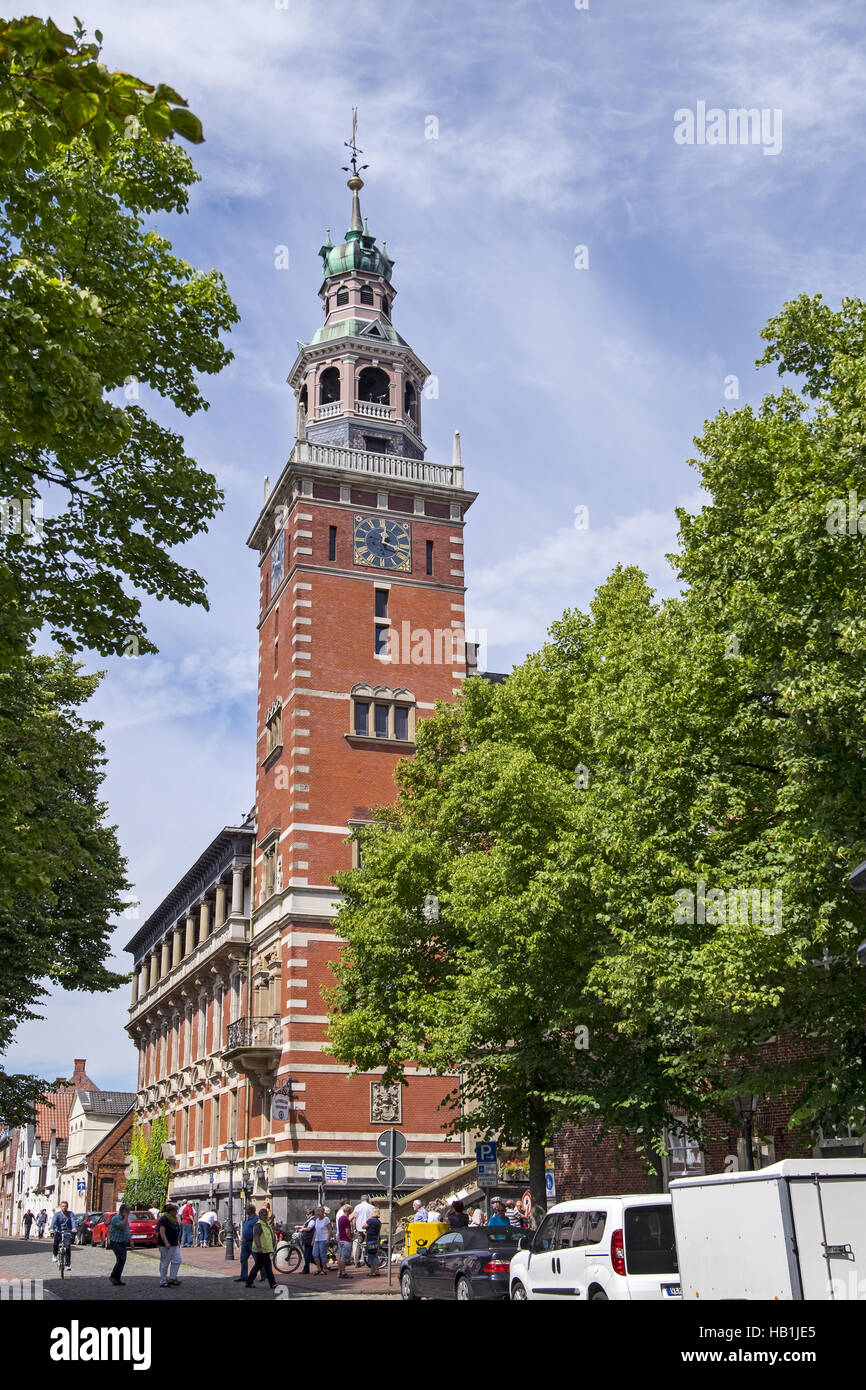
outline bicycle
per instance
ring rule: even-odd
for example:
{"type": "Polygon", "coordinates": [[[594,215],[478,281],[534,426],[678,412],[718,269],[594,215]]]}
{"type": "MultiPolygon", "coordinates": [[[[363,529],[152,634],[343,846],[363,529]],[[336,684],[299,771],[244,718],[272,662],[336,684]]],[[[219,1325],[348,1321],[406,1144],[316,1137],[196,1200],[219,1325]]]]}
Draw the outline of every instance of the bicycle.
{"type": "Polygon", "coordinates": [[[278,1242],[274,1253],[273,1260],[274,1267],[281,1273],[291,1273],[298,1269],[304,1260],[303,1244],[300,1237],[300,1232],[294,1231],[288,1241],[284,1240],[278,1242]]]}
{"type": "Polygon", "coordinates": [[[73,1232],[63,1232],[58,1251],[58,1269],[62,1280],[64,1278],[67,1269],[71,1270],[71,1247],[73,1232]]]}
{"type": "MultiPolygon", "coordinates": [[[[224,1225],[218,1233],[218,1241],[220,1246],[224,1248],[229,1233],[227,1228],[224,1225]]],[[[234,1243],[236,1247],[240,1245],[241,1239],[241,1234],[238,1224],[234,1223],[233,1227],[234,1243]]]]}

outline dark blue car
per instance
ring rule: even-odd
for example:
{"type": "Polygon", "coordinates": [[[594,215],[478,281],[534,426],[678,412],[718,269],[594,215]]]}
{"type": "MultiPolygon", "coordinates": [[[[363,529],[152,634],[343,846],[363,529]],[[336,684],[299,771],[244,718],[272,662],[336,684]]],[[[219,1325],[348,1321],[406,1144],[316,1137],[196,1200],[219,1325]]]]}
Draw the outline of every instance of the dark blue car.
{"type": "Polygon", "coordinates": [[[508,1299],[510,1259],[518,1247],[521,1232],[509,1227],[457,1228],[439,1236],[430,1246],[403,1261],[400,1267],[400,1287],[403,1300],[413,1300],[423,1297],[469,1301],[476,1299],[508,1299]]]}

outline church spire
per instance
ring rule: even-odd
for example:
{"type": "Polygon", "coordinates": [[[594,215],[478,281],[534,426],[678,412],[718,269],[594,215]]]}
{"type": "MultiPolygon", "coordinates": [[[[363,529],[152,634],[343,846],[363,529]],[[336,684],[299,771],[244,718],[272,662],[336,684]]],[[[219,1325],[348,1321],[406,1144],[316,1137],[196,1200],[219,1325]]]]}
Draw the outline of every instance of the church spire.
{"type": "Polygon", "coordinates": [[[358,156],[364,154],[357,145],[358,108],[353,108],[352,117],[352,133],[350,141],[343,143],[351,150],[350,166],[343,166],[344,172],[350,172],[350,177],[346,184],[353,194],[350,225],[346,237],[347,241],[356,240],[364,233],[365,229],[360,209],[359,193],[364,184],[359,173],[370,166],[365,164],[358,167],[358,156]]]}

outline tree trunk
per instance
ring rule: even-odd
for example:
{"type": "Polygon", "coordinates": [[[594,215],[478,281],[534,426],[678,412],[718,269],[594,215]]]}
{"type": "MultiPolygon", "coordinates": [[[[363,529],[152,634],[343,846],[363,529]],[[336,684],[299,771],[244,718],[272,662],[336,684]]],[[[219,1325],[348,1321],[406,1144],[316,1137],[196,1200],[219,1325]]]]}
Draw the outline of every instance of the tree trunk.
{"type": "Polygon", "coordinates": [[[536,1227],[541,1221],[546,1211],[547,1202],[546,1193],[545,1164],[545,1148],[542,1142],[530,1141],[528,1146],[529,1156],[529,1186],[532,1202],[532,1215],[533,1223],[536,1227]]]}

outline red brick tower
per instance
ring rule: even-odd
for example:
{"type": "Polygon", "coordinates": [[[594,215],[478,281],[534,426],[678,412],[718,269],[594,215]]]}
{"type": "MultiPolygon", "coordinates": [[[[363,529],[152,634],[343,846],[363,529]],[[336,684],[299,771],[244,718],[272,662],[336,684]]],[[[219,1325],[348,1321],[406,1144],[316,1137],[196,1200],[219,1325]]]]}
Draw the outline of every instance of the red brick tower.
{"type": "Polygon", "coordinates": [[[257,771],[257,844],[252,922],[253,962],[248,1021],[230,1060],[262,1083],[258,1153],[268,1158],[270,1192],[290,1198],[309,1188],[297,1164],[317,1160],[348,1166],[349,1193],[375,1188],[376,1134],[397,1123],[407,1135],[407,1188],[461,1163],[459,1142],[445,1142],[437,1107],[450,1084],[409,1068],[409,1087],[386,1092],[375,1074],[349,1079],[346,1068],[326,1054],[327,1022],[321,992],[340,947],[332,922],[336,895],[330,875],[353,864],[352,828],[371,820],[371,808],[394,799],[394,765],[413,750],[416,722],[433,711],[435,700],[453,698],[465,676],[463,519],[476,494],[465,491],[458,445],[451,466],[425,462],[419,403],[429,371],[393,326],[392,261],[367,230],[360,213],[358,176],[353,152],[351,221],[344,244],[321,247],[323,324],[301,348],[288,379],[298,404],[297,442],[248,539],[261,558],[257,771]],[[270,1118],[270,1091],[287,1089],[290,1077],[293,1108],[288,1122],[270,1118]]]}

